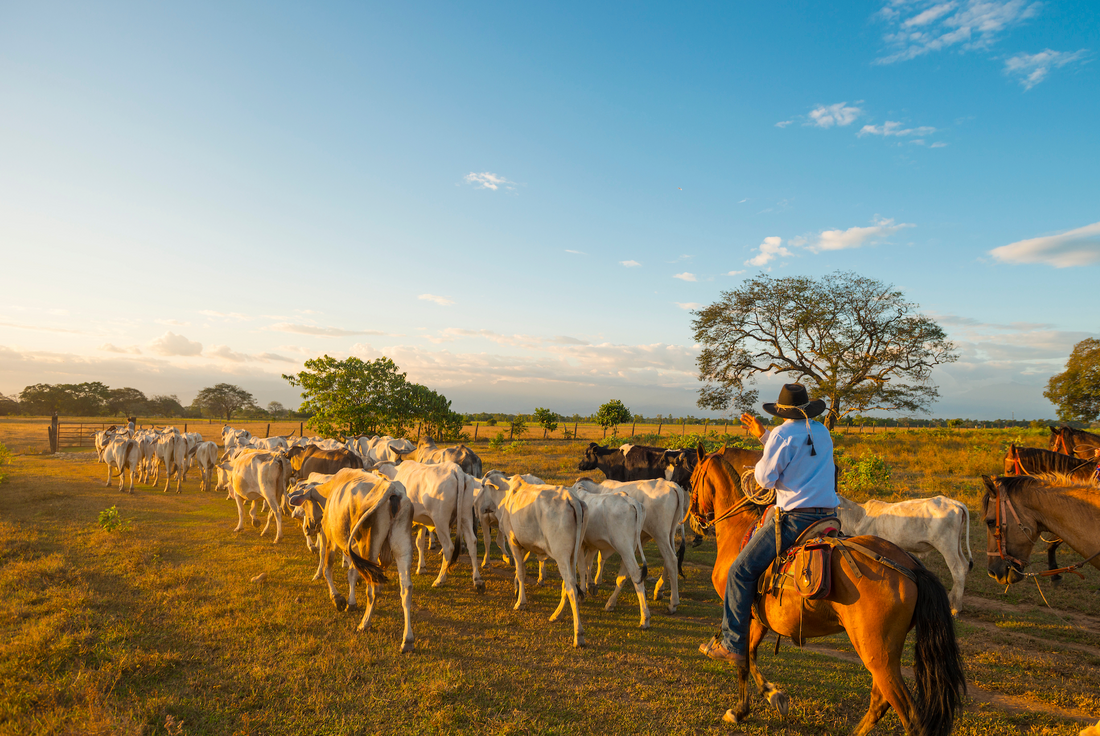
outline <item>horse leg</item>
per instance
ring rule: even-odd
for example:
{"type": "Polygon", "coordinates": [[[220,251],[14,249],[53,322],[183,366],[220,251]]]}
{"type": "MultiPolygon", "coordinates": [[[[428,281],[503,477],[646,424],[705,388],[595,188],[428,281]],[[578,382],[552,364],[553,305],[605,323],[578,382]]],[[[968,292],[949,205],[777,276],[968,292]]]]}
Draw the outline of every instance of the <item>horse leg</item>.
{"type": "Polygon", "coordinates": [[[890,704],[883,695],[877,683],[873,683],[872,687],[870,707],[854,731],[852,736],[863,736],[871,731],[876,723],[886,712],[890,708],[890,704]]]}
{"type": "MultiPolygon", "coordinates": [[[[1050,542],[1047,549],[1048,563],[1048,570],[1053,570],[1058,569],[1057,560],[1056,556],[1058,547],[1061,545],[1061,541],[1050,542]]],[[[1051,576],[1051,582],[1055,584],[1060,583],[1062,579],[1061,575],[1051,576]]]]}
{"type": "Polygon", "coordinates": [[[841,620],[858,655],[873,677],[872,697],[868,710],[852,736],[865,736],[873,727],[889,707],[893,707],[906,734],[913,734],[915,712],[912,701],[901,674],[901,659],[907,630],[880,620],[877,627],[873,622],[848,622],[841,620]]]}
{"type": "Polygon", "coordinates": [[[748,686],[749,682],[749,668],[743,664],[736,667],[738,684],[739,700],[736,709],[728,709],[723,716],[724,721],[735,724],[743,723],[750,711],[750,695],[748,686]]]}
{"type": "Polygon", "coordinates": [[[761,694],[782,716],[786,717],[789,709],[790,699],[788,695],[777,687],[763,676],[757,664],[757,650],[769,631],[761,622],[754,618],[750,623],[748,654],[749,670],[761,694]]]}

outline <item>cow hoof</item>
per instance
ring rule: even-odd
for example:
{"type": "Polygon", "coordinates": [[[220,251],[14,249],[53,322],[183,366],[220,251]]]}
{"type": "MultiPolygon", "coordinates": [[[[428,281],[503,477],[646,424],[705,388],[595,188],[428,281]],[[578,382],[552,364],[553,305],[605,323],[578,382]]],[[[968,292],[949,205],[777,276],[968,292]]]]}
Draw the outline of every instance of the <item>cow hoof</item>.
{"type": "Polygon", "coordinates": [[[732,709],[728,709],[725,713],[723,717],[723,721],[733,724],[737,724],[741,723],[737,716],[732,709]]]}
{"type": "Polygon", "coordinates": [[[586,647],[586,643],[583,637],[578,637],[580,638],[575,638],[574,644],[574,648],[582,648],[586,647]]]}
{"type": "Polygon", "coordinates": [[[404,642],[401,648],[401,653],[412,653],[414,650],[414,645],[413,641],[409,640],[404,642]]]}
{"type": "Polygon", "coordinates": [[[486,590],[486,585],[484,581],[480,581],[475,584],[475,589],[476,593],[481,594],[485,594],[486,590]]]}
{"type": "Polygon", "coordinates": [[[355,611],[359,608],[356,602],[349,602],[346,606],[345,610],[350,612],[351,611],[355,611]]]}
{"type": "Polygon", "coordinates": [[[344,611],[347,606],[347,601],[343,596],[338,594],[332,598],[334,605],[338,611],[344,611]]]}
{"type": "Polygon", "coordinates": [[[650,623],[647,619],[647,621],[642,622],[639,627],[640,629],[644,630],[648,630],[650,627],[650,623]]]}
{"type": "Polygon", "coordinates": [[[594,598],[598,591],[598,587],[593,584],[587,587],[587,593],[594,598]]]}
{"type": "Polygon", "coordinates": [[[668,609],[668,613],[673,614],[675,614],[677,610],[677,606],[670,604],[669,603],[668,609]]]}
{"type": "Polygon", "coordinates": [[[520,611],[524,611],[527,607],[527,603],[518,603],[514,606],[514,610],[520,611]]]}
{"type": "Polygon", "coordinates": [[[790,699],[787,694],[779,690],[772,690],[767,693],[767,700],[776,710],[781,716],[786,717],[789,709],[790,699]]]}
{"type": "MultiPolygon", "coordinates": [[[[368,632],[370,629],[370,625],[368,624],[364,626],[363,623],[356,627],[358,632],[368,632]]],[[[350,606],[349,609],[350,611],[350,606]]]]}

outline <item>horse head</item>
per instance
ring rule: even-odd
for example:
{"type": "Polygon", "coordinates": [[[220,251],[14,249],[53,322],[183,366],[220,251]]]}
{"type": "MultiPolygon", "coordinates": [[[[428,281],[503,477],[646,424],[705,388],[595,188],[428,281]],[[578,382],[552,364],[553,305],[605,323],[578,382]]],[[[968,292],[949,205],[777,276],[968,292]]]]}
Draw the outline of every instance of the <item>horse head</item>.
{"type": "Polygon", "coordinates": [[[1013,503],[1012,495],[1025,485],[1035,482],[1028,476],[996,477],[982,476],[987,491],[982,500],[982,510],[987,529],[988,575],[1002,584],[1012,584],[1024,579],[1024,570],[1028,564],[1036,538],[1036,521],[1029,510],[1021,505],[1017,494],[1017,503],[1013,503]],[[1025,512],[1021,516],[1020,507],[1025,512]]]}

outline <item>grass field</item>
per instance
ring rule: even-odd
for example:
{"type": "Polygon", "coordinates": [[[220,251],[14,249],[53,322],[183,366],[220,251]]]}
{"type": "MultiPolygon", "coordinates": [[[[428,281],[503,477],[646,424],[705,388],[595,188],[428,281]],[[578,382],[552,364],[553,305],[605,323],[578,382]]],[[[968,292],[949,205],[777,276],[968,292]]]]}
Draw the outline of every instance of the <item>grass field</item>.
{"type": "MultiPolygon", "coordinates": [[[[0,441],[20,453],[1,471],[0,562],[0,733],[215,734],[489,733],[494,734],[836,734],[851,731],[867,707],[870,679],[863,667],[844,658],[853,649],[844,635],[821,639],[802,652],[785,642],[778,656],[762,654],[762,667],[795,701],[787,720],[757,704],[750,722],[737,730],[719,720],[733,700],[733,678],[725,666],[703,658],[695,648],[716,630],[721,607],[708,579],[714,541],[688,551],[680,611],[671,616],[655,605],[651,630],[637,630],[637,611],[625,593],[615,612],[602,611],[605,590],[581,607],[588,647],[574,651],[568,618],[548,624],[561,588],[531,589],[528,611],[513,612],[512,576],[496,559],[484,597],[473,593],[468,565],[460,563],[442,589],[431,589],[439,558],[414,583],[415,654],[400,655],[401,618],[395,588],[384,588],[371,632],[356,633],[360,613],[335,612],[323,583],[309,582],[317,563],[292,527],[275,547],[253,527],[235,535],[236,507],[219,494],[201,494],[193,477],[180,495],[142,487],[131,496],[103,486],[107,471],[89,451],[43,455],[45,420],[2,420],[0,441]],[[114,505],[129,528],[108,533],[97,524],[99,513],[114,505]]],[[[985,530],[972,513],[971,540],[975,562],[957,629],[974,697],[955,731],[959,734],[1077,734],[1087,720],[1100,718],[1100,577],[1091,567],[1057,587],[1043,583],[1050,610],[1034,586],[1005,590],[985,575],[985,530]]],[[[890,487],[872,495],[903,498],[944,493],[977,508],[981,473],[998,472],[1005,442],[1041,445],[1044,435],[1020,430],[906,431],[837,437],[843,458],[883,457],[892,469],[890,487]]],[[[585,442],[541,442],[538,429],[525,444],[507,452],[475,444],[487,467],[535,473],[551,481],[573,481],[585,442]]],[[[875,733],[901,733],[892,713],[875,733]]],[[[204,425],[192,428],[214,436],[221,424],[204,425]]],[[[928,564],[949,581],[938,556],[928,564]]],[[[651,572],[660,559],[650,546],[651,572]]]]}

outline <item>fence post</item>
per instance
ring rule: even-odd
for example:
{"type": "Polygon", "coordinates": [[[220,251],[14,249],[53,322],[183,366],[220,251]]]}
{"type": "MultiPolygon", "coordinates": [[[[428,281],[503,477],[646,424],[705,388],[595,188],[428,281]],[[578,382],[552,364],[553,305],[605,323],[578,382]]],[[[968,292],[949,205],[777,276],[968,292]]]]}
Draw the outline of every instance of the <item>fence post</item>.
{"type": "Polygon", "coordinates": [[[686,419],[682,424],[682,436],[686,436],[686,419]]]}
{"type": "Polygon", "coordinates": [[[708,418],[706,419],[705,419],[703,431],[703,436],[705,437],[707,433],[707,429],[709,425],[709,418],[708,418]]]}
{"type": "Polygon", "coordinates": [[[636,426],[636,422],[632,423],[632,430],[631,435],[632,437],[635,436],[636,432],[635,433],[636,426]]]}
{"type": "Polygon", "coordinates": [[[300,422],[299,431],[299,437],[305,436],[303,434],[303,422],[300,422]]]}
{"type": "Polygon", "coordinates": [[[661,429],[663,425],[663,422],[659,422],[657,430],[657,436],[659,437],[661,433],[661,429]]]}
{"type": "MultiPolygon", "coordinates": [[[[271,425],[272,424],[268,423],[267,424],[265,435],[265,439],[266,438],[270,437],[270,431],[271,425]]],[[[186,424],[185,426],[185,432],[186,430],[186,424]]],[[[350,427],[349,430],[350,432],[350,427]]]]}
{"type": "Polygon", "coordinates": [[[512,423],[511,425],[510,423],[509,434],[509,441],[513,441],[514,423],[512,423]]]}
{"type": "Polygon", "coordinates": [[[574,441],[578,441],[577,433],[578,423],[575,422],[574,429],[573,437],[574,441]]]}
{"type": "Polygon", "coordinates": [[[57,412],[54,412],[51,419],[51,424],[49,434],[51,454],[56,454],[58,451],[59,440],[58,435],[59,424],[57,412]]]}
{"type": "Polygon", "coordinates": [[[473,437],[473,441],[477,440],[479,425],[479,423],[475,423],[475,432],[473,437]]]}

